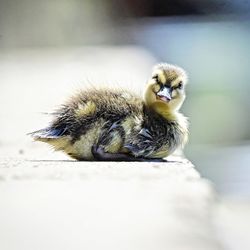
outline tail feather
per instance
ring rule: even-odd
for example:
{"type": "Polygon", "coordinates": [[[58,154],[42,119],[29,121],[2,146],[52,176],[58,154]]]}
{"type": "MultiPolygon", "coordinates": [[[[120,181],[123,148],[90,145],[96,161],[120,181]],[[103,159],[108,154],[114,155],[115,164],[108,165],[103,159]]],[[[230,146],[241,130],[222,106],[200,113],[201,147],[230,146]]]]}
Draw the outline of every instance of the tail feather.
{"type": "Polygon", "coordinates": [[[70,138],[66,135],[68,135],[66,128],[62,129],[58,129],[50,127],[49,127],[29,133],[35,141],[37,141],[44,142],[49,144],[56,150],[65,150],[69,147],[70,143],[70,138]]]}
{"type": "Polygon", "coordinates": [[[30,135],[36,140],[56,139],[60,138],[65,134],[66,130],[66,128],[56,128],[48,127],[46,128],[29,133],[28,135],[30,135]]]}

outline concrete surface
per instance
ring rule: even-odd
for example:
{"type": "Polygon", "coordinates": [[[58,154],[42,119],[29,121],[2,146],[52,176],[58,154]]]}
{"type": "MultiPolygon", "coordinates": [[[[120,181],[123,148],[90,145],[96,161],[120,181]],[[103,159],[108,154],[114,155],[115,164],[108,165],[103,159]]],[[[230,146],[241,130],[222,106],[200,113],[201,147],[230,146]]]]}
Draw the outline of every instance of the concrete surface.
{"type": "Polygon", "coordinates": [[[5,250],[50,249],[128,249],[133,250],[146,249],[181,249],[186,250],[205,249],[212,250],[221,249],[211,220],[215,198],[211,185],[200,177],[189,161],[176,157],[172,158],[170,163],[130,163],[78,162],[67,160],[35,160],[23,155],[12,157],[1,157],[0,180],[0,195],[1,199],[0,208],[0,249],[5,250]]]}
{"type": "Polygon", "coordinates": [[[65,155],[51,151],[46,145],[31,142],[26,133],[44,126],[48,120],[48,117],[37,113],[50,111],[58,104],[76,87],[83,86],[87,76],[91,75],[103,82],[108,78],[113,82],[117,79],[125,86],[140,89],[146,80],[155,59],[142,49],[134,47],[118,47],[114,48],[77,48],[65,50],[23,51],[2,51],[0,55],[0,72],[1,76],[0,91],[1,118],[0,149],[0,250],[31,250],[82,249],[95,250],[99,249],[142,250],[193,250],[242,249],[250,245],[246,232],[249,232],[249,205],[245,204],[219,201],[210,182],[202,178],[189,161],[177,156],[170,158],[170,163],[128,163],[78,162],[68,159],[65,155]],[[237,248],[239,240],[242,247],[237,248]],[[242,229],[242,223],[247,224],[242,229]]]}

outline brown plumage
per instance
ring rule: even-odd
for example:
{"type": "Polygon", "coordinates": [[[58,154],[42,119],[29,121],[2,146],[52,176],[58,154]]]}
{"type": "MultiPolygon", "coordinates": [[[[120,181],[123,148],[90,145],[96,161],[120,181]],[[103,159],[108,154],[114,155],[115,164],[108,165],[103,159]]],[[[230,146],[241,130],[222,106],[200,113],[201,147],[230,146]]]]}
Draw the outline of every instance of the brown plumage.
{"type": "Polygon", "coordinates": [[[188,132],[186,118],[178,112],[185,98],[184,86],[187,80],[186,74],[183,69],[169,64],[159,64],[154,67],[152,76],[146,85],[143,98],[137,96],[127,91],[106,89],[90,89],[84,90],[74,96],[58,110],[52,114],[54,117],[51,123],[47,128],[31,133],[35,140],[45,142],[51,145],[57,150],[61,150],[77,160],[102,160],[129,161],[160,160],[174,152],[179,147],[184,145],[187,139],[188,132]]]}

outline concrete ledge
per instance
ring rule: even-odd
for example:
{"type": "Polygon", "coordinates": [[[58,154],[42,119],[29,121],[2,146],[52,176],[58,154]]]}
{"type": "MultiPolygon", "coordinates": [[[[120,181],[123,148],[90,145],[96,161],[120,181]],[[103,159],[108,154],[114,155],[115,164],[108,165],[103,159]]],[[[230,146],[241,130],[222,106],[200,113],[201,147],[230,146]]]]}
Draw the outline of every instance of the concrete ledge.
{"type": "Polygon", "coordinates": [[[170,249],[179,250],[216,250],[221,248],[215,236],[214,229],[211,221],[215,196],[211,184],[201,178],[190,162],[179,157],[172,157],[170,163],[119,163],[59,161],[40,161],[8,158],[1,161],[0,178],[0,195],[1,199],[0,208],[0,230],[1,234],[0,249],[4,250],[63,249],[84,249],[95,250],[99,249],[140,250],[170,249]]]}

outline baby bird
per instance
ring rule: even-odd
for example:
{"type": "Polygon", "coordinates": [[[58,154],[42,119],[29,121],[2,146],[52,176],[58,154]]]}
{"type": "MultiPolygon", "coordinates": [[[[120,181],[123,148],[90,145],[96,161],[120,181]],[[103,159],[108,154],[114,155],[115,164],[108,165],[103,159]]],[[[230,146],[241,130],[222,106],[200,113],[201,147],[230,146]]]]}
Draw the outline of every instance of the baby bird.
{"type": "Polygon", "coordinates": [[[162,63],[155,66],[153,69],[152,75],[145,87],[144,94],[142,98],[135,95],[127,91],[106,89],[88,89],[79,93],[72,97],[53,114],[54,118],[48,127],[31,133],[34,140],[45,142],[53,146],[55,150],[61,150],[73,158],[79,160],[122,161],[160,161],[171,154],[179,147],[183,147],[187,140],[188,136],[188,129],[187,120],[179,111],[180,108],[185,98],[185,86],[187,82],[187,76],[185,72],[182,68],[170,64],[162,63]]]}

